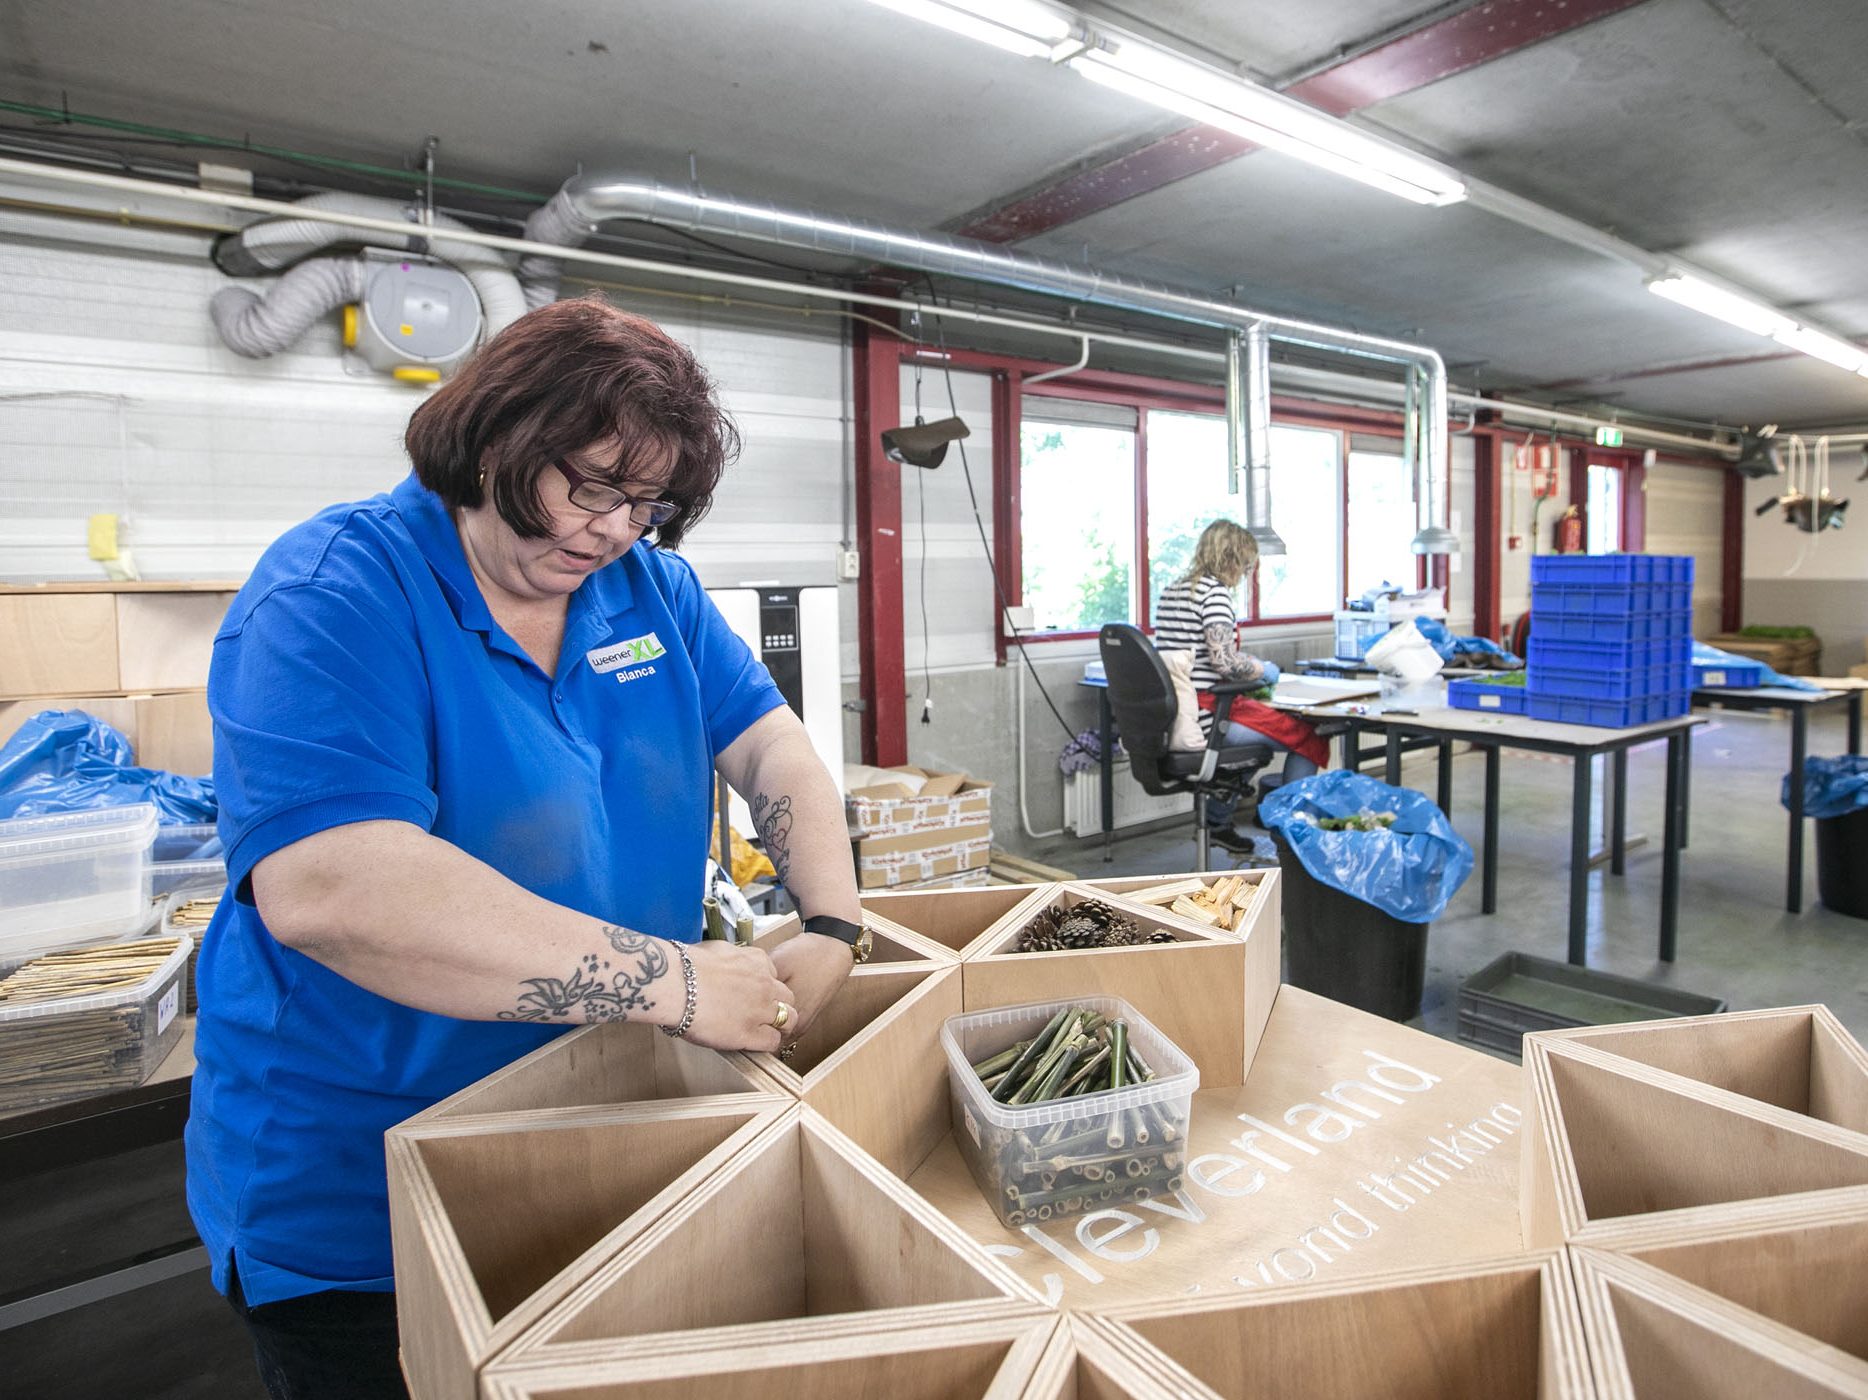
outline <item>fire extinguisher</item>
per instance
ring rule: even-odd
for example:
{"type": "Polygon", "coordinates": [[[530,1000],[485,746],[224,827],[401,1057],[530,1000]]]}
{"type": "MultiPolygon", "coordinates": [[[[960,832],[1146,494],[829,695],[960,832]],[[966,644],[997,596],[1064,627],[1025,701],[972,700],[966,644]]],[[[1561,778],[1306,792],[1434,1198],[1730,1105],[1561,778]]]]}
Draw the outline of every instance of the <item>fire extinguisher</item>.
{"type": "Polygon", "coordinates": [[[1557,522],[1555,550],[1559,553],[1584,553],[1586,546],[1586,533],[1583,506],[1571,504],[1557,522]]]}

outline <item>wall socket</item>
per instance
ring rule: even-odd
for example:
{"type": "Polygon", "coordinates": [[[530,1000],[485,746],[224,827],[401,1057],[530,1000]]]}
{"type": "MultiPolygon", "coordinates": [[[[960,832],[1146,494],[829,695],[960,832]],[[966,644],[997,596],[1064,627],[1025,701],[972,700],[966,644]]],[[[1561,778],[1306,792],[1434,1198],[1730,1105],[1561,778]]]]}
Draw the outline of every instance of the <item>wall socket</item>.
{"type": "Polygon", "coordinates": [[[854,581],[860,578],[861,564],[860,552],[853,548],[840,548],[837,552],[836,570],[838,581],[854,581]]]}

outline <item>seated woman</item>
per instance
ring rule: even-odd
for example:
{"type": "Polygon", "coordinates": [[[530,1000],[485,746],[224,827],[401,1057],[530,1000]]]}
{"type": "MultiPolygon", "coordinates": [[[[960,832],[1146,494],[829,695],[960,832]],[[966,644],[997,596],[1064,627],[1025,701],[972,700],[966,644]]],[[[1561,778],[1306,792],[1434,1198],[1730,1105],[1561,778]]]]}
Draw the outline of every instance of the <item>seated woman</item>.
{"type": "MultiPolygon", "coordinates": [[[[1194,654],[1192,677],[1202,711],[1215,710],[1214,686],[1222,682],[1277,682],[1279,667],[1241,650],[1237,642],[1237,617],[1233,591],[1258,565],[1257,545],[1248,530],[1224,517],[1209,524],[1198,539],[1188,570],[1165,589],[1153,616],[1157,650],[1187,650],[1194,654]]],[[[1295,716],[1243,697],[1232,697],[1224,722],[1223,741],[1230,744],[1263,743],[1284,754],[1283,781],[1292,781],[1312,774],[1328,762],[1328,747],[1309,724],[1295,716]]],[[[1210,799],[1206,806],[1207,825],[1219,834],[1231,833],[1236,803],[1210,799]]]]}

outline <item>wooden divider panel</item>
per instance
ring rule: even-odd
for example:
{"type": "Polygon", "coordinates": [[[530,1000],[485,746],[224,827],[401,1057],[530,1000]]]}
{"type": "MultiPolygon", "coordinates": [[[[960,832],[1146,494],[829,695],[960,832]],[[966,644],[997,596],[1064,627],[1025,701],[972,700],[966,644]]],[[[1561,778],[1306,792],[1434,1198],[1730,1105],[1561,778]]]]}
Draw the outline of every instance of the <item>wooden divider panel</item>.
{"type": "Polygon", "coordinates": [[[470,1394],[477,1370],[557,1299],[780,1120],[785,1105],[774,1096],[736,1096],[606,1110],[549,1110],[398,1126],[386,1138],[392,1232],[405,1366],[417,1400],[470,1394]]]}
{"type": "Polygon", "coordinates": [[[929,964],[856,968],[801,1037],[791,1058],[783,1062],[775,1054],[755,1053],[749,1057],[767,1077],[792,1094],[802,1096],[812,1071],[829,1061],[924,981],[953,969],[929,964]]]}
{"type": "Polygon", "coordinates": [[[1021,1400],[1207,1400],[1206,1388],[1193,1385],[1171,1386],[1148,1370],[1157,1357],[1152,1352],[1138,1360],[1094,1317],[1072,1317],[1061,1320],[1021,1400]]]}
{"type": "Polygon", "coordinates": [[[1025,1400],[1032,1374],[1058,1324],[1051,1318],[1020,1317],[970,1322],[908,1312],[899,1326],[818,1328],[807,1338],[771,1336],[756,1346],[706,1351],[685,1347],[656,1354],[637,1353],[624,1360],[544,1360],[490,1368],[483,1391],[489,1400],[693,1400],[697,1397],[743,1396],[747,1400],[1025,1400]]]}
{"type": "Polygon", "coordinates": [[[966,957],[976,940],[1028,902],[1042,908],[1039,898],[1055,886],[1012,885],[956,890],[865,894],[861,901],[864,910],[966,957]]]}
{"type": "Polygon", "coordinates": [[[1696,1400],[1819,1400],[1868,1394],[1868,1362],[1813,1340],[1638,1261],[1588,1249],[1572,1250],[1572,1262],[1598,1395],[1605,1400],[1647,1400],[1651,1397],[1692,1397],[1696,1400]]]}
{"type": "MultiPolygon", "coordinates": [[[[872,932],[872,950],[864,966],[872,968],[886,965],[935,963],[945,965],[958,960],[955,952],[883,917],[868,913],[865,921],[872,932]]],[[[755,939],[753,944],[769,952],[803,933],[801,921],[794,915],[755,939]]]]}
{"type": "Polygon", "coordinates": [[[1269,1290],[1240,1297],[1111,1310],[1103,1320],[1164,1357],[1155,1369],[1172,1378],[1183,1370],[1225,1400],[1439,1400],[1448,1396],[1483,1396],[1503,1400],[1584,1400],[1590,1393],[1582,1333],[1567,1264],[1559,1252],[1468,1267],[1410,1272],[1372,1282],[1269,1290]]]}
{"type": "Polygon", "coordinates": [[[614,1105],[741,1093],[773,1093],[777,1087],[743,1055],[718,1052],[664,1034],[649,1023],[613,1022],[576,1029],[408,1120],[410,1125],[465,1116],[549,1108],[614,1105]]]}

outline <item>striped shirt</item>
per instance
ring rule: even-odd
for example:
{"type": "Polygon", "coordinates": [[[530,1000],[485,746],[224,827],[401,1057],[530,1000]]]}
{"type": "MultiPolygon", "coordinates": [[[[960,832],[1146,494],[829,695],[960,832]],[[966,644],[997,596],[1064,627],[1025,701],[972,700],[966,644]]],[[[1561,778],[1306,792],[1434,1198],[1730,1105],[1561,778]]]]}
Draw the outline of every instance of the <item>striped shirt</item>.
{"type": "Polygon", "coordinates": [[[1232,592],[1211,575],[1202,575],[1196,580],[1181,579],[1167,586],[1153,615],[1156,650],[1186,650],[1194,652],[1192,679],[1197,690],[1209,690],[1221,680],[1254,682],[1265,674],[1261,661],[1238,649],[1236,642],[1236,611],[1232,592]]]}

